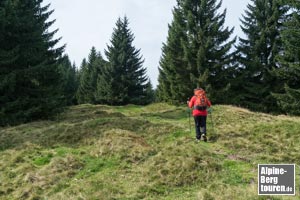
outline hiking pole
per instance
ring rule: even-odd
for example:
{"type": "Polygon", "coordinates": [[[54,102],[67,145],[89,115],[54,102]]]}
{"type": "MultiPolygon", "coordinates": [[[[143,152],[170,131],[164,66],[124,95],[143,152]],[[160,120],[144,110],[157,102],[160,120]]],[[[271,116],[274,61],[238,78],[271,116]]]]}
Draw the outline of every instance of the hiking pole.
{"type": "MultiPolygon", "coordinates": [[[[188,106],[187,111],[188,111],[187,114],[188,112],[189,124],[190,134],[192,134],[191,127],[191,118],[190,114],[191,116],[190,109],[188,106]]],[[[187,102],[189,102],[189,99],[187,99],[187,102]]]]}
{"type": "Polygon", "coordinates": [[[191,126],[191,118],[190,109],[188,108],[189,122],[190,135],[191,133],[192,135],[191,126]]]}

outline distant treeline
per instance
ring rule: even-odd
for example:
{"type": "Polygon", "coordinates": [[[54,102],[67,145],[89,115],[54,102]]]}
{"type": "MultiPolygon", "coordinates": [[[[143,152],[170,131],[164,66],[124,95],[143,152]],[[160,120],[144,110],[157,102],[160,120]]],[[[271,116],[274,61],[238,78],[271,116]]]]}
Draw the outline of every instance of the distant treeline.
{"type": "Polygon", "coordinates": [[[177,0],[177,4],[173,10],[173,20],[170,25],[166,43],[162,47],[162,54],[159,66],[159,84],[155,92],[146,73],[141,52],[133,46],[134,35],[129,28],[129,23],[126,17],[118,19],[112,34],[110,43],[104,51],[105,57],[92,46],[87,59],[83,59],[79,70],[64,53],[65,46],[57,47],[60,38],[55,37],[57,30],[50,32],[49,28],[55,21],[48,21],[53,10],[48,11],[50,5],[42,6],[42,0],[1,0],[0,5],[0,126],[12,125],[39,119],[48,119],[61,111],[65,106],[84,103],[118,105],[135,104],[144,105],[155,101],[161,101],[177,104],[184,102],[190,97],[195,87],[202,87],[207,90],[213,103],[231,104],[243,106],[258,111],[296,114],[300,114],[300,3],[296,0],[285,1],[279,0],[252,0],[241,19],[241,26],[246,38],[230,39],[234,30],[224,26],[227,11],[219,12],[222,2],[215,0],[177,0]]]}

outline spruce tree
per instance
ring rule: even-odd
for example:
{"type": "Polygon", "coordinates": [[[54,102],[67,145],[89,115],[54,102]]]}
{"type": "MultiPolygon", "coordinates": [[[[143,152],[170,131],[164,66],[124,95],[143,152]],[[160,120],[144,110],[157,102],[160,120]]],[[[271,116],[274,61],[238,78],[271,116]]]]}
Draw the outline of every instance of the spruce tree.
{"type": "Polygon", "coordinates": [[[140,103],[145,105],[148,104],[155,102],[156,98],[155,100],[155,92],[153,88],[153,86],[150,80],[150,78],[146,84],[145,89],[145,97],[143,101],[140,103]]]}
{"type": "Polygon", "coordinates": [[[102,69],[104,66],[105,62],[100,53],[97,52],[95,47],[92,47],[90,52],[87,63],[85,59],[84,59],[81,65],[80,78],[80,82],[77,96],[79,101],[79,103],[88,103],[95,104],[98,102],[96,97],[97,89],[97,84],[98,76],[102,73],[102,69]]]}
{"type": "Polygon", "coordinates": [[[78,87],[78,83],[77,76],[76,68],[75,64],[72,65],[68,55],[64,55],[61,60],[60,62],[59,69],[60,74],[61,72],[63,87],[63,93],[66,100],[67,105],[72,105],[77,103],[76,98],[76,92],[78,87]]]}
{"type": "Polygon", "coordinates": [[[192,90],[194,86],[189,77],[192,69],[188,67],[188,63],[185,54],[184,43],[188,43],[187,34],[186,23],[184,22],[184,18],[182,9],[179,5],[173,9],[173,20],[169,28],[167,40],[166,44],[163,44],[162,51],[162,56],[160,61],[159,74],[158,80],[159,84],[157,90],[158,100],[173,103],[177,103],[181,102],[191,95],[192,90]]]}
{"type": "Polygon", "coordinates": [[[77,99],[77,101],[79,104],[83,104],[87,102],[87,100],[85,94],[87,93],[85,84],[85,80],[87,80],[87,63],[86,58],[84,58],[81,63],[80,68],[78,74],[79,83],[76,95],[77,99]]]}
{"type": "Polygon", "coordinates": [[[95,104],[104,103],[99,99],[98,98],[98,80],[101,75],[102,74],[106,64],[107,63],[102,56],[100,52],[99,51],[96,55],[96,59],[93,63],[91,67],[92,71],[92,75],[91,79],[93,83],[93,88],[94,102],[95,104]]]}
{"type": "Polygon", "coordinates": [[[191,96],[193,89],[200,86],[206,89],[211,95],[213,102],[222,102],[222,98],[223,94],[221,93],[228,82],[226,69],[230,66],[232,55],[228,52],[235,40],[228,41],[233,29],[228,30],[228,27],[224,27],[225,18],[226,14],[226,10],[221,13],[217,13],[221,6],[221,1],[213,0],[201,0],[197,1],[191,0],[177,0],[177,5],[173,11],[173,21],[169,28],[167,43],[163,45],[163,53],[160,65],[160,70],[158,92],[158,96],[161,100],[176,103],[185,102],[187,98],[191,96]]]}
{"type": "Polygon", "coordinates": [[[237,78],[240,80],[244,80],[244,84],[240,84],[234,89],[238,91],[239,101],[234,103],[242,105],[251,109],[263,111],[267,112],[276,111],[276,102],[271,93],[279,90],[283,87],[277,81],[276,76],[273,75],[272,70],[279,67],[276,58],[282,50],[282,41],[280,35],[280,31],[282,28],[282,22],[285,20],[287,8],[280,3],[280,0],[250,0],[253,2],[248,5],[242,20],[241,19],[242,25],[241,27],[246,37],[245,39],[239,37],[238,54],[238,58],[240,65],[241,76],[237,78]]]}
{"type": "Polygon", "coordinates": [[[61,77],[58,68],[58,61],[64,49],[64,46],[57,48],[54,47],[60,39],[53,39],[57,30],[50,32],[48,29],[55,21],[48,20],[53,11],[48,11],[50,5],[41,7],[42,0],[2,0],[0,3],[0,125],[15,124],[49,117],[58,112],[64,103],[61,81],[61,77]]]}
{"type": "Polygon", "coordinates": [[[296,1],[292,1],[285,6],[290,6],[292,11],[287,20],[281,33],[281,37],[283,41],[284,51],[283,55],[278,56],[280,67],[274,70],[276,76],[279,83],[285,87],[281,91],[273,94],[277,101],[278,105],[283,113],[300,115],[300,51],[300,3],[296,1]]]}
{"type": "Polygon", "coordinates": [[[116,27],[114,29],[111,40],[111,45],[108,46],[105,52],[108,62],[104,68],[101,74],[98,79],[97,92],[97,97],[98,101],[114,105],[122,105],[130,103],[135,104],[142,104],[141,100],[145,93],[147,79],[146,75],[146,69],[142,65],[144,61],[140,55],[140,50],[136,49],[133,45],[134,36],[128,27],[129,23],[127,17],[122,18],[124,19],[119,18],[116,23],[116,27]]]}
{"type": "Polygon", "coordinates": [[[88,57],[87,69],[85,78],[86,86],[88,87],[85,94],[87,101],[87,103],[91,103],[94,104],[95,102],[95,96],[96,86],[97,76],[98,76],[96,68],[97,52],[95,47],[92,47],[92,48],[88,57]]]}

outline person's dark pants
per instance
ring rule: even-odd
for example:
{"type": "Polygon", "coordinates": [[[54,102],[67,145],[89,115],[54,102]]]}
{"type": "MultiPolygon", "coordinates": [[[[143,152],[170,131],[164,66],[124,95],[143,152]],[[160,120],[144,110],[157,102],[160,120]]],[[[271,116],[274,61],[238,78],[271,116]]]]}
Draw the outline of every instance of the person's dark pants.
{"type": "Polygon", "coordinates": [[[196,138],[199,139],[201,138],[201,134],[207,135],[206,134],[206,120],[207,116],[194,116],[195,125],[196,133],[196,138]],[[201,130],[202,128],[202,132],[201,130]]]}

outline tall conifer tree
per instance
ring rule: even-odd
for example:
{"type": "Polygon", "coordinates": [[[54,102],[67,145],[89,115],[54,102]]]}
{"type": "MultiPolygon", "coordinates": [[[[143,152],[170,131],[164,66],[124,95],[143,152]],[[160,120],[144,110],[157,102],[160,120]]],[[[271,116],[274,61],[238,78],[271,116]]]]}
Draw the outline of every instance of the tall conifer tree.
{"type": "Polygon", "coordinates": [[[105,63],[105,62],[100,53],[101,52],[98,53],[95,47],[92,47],[90,53],[88,57],[88,62],[84,59],[81,65],[80,76],[80,82],[78,91],[77,96],[80,104],[81,103],[88,103],[95,104],[98,102],[97,99],[97,82],[98,78],[102,72],[102,68],[104,67],[105,63]]]}
{"type": "Polygon", "coordinates": [[[282,46],[282,41],[280,35],[280,31],[288,9],[280,3],[280,0],[250,0],[253,2],[248,5],[242,20],[241,19],[242,25],[241,27],[246,36],[246,39],[240,38],[239,46],[237,47],[239,54],[238,58],[241,65],[241,75],[238,79],[245,80],[243,84],[239,85],[235,89],[239,91],[239,101],[235,103],[248,107],[255,110],[265,111],[268,112],[276,110],[276,102],[270,93],[280,90],[282,86],[277,82],[276,78],[271,71],[275,68],[279,67],[275,59],[283,49],[282,46]]]}
{"type": "Polygon", "coordinates": [[[155,97],[155,92],[153,88],[153,86],[150,80],[151,79],[149,79],[145,87],[145,94],[144,101],[142,98],[142,102],[140,104],[144,105],[152,103],[156,100],[155,97]]]}
{"type": "Polygon", "coordinates": [[[146,73],[146,69],[142,65],[144,61],[140,55],[140,50],[136,49],[133,45],[134,36],[128,27],[129,23],[127,17],[122,18],[124,19],[119,18],[116,23],[116,27],[114,29],[111,40],[111,44],[105,52],[108,62],[98,79],[98,84],[97,93],[98,101],[115,105],[119,105],[131,103],[136,104],[140,104],[145,95],[147,79],[146,73]]]}
{"type": "Polygon", "coordinates": [[[164,101],[172,103],[177,103],[187,99],[188,95],[189,97],[194,86],[189,77],[190,77],[191,69],[188,65],[185,52],[184,45],[186,43],[188,43],[187,34],[186,23],[185,23],[182,9],[179,5],[173,9],[173,20],[169,28],[167,40],[166,44],[163,44],[162,51],[162,56],[160,62],[159,72],[159,76],[158,80],[159,84],[157,90],[158,99],[161,101],[164,101]]]}
{"type": "Polygon", "coordinates": [[[292,1],[286,2],[285,6],[289,6],[292,11],[288,18],[287,22],[285,23],[281,33],[281,37],[283,41],[284,47],[284,53],[278,57],[280,67],[274,70],[278,81],[281,85],[285,85],[283,89],[277,93],[273,94],[277,101],[278,105],[283,112],[290,114],[300,114],[300,2],[293,0],[292,1]]]}
{"type": "Polygon", "coordinates": [[[87,63],[86,58],[84,58],[81,63],[80,68],[78,74],[79,83],[76,95],[78,104],[82,104],[88,102],[88,101],[85,94],[86,94],[88,89],[85,84],[86,83],[85,81],[87,78],[87,63]]]}
{"type": "Polygon", "coordinates": [[[76,93],[78,86],[77,73],[75,64],[72,65],[68,55],[64,55],[60,62],[59,69],[60,74],[61,72],[63,87],[63,93],[66,100],[67,105],[72,105],[77,103],[76,97],[76,93]]]}
{"type": "Polygon", "coordinates": [[[233,31],[224,26],[226,11],[217,13],[221,6],[221,1],[213,0],[177,0],[177,5],[173,11],[173,21],[169,28],[167,43],[163,45],[163,53],[160,65],[160,70],[158,92],[158,97],[164,101],[170,101],[174,103],[184,102],[191,95],[194,88],[199,86],[206,88],[215,102],[222,101],[222,92],[228,82],[226,75],[226,70],[229,66],[231,61],[231,55],[229,51],[235,40],[228,41],[233,31]]]}
{"type": "Polygon", "coordinates": [[[50,32],[48,29],[55,21],[48,20],[53,11],[48,11],[49,5],[41,7],[42,0],[2,0],[0,3],[0,125],[15,124],[48,117],[54,114],[64,105],[61,82],[61,77],[58,70],[58,61],[63,51],[64,47],[54,48],[60,39],[53,39],[57,30],[50,32]]]}

